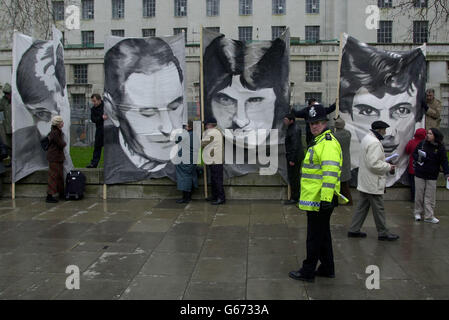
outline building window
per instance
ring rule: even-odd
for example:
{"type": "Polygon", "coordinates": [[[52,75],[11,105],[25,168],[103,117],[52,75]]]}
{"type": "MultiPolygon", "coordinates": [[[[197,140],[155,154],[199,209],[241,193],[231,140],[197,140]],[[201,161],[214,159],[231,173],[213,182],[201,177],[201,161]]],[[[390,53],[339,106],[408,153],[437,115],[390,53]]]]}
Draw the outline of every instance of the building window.
{"type": "Polygon", "coordinates": [[[89,19],[94,19],[94,0],[82,0],[82,19],[88,20],[89,19]]]}
{"type": "Polygon", "coordinates": [[[152,28],[148,29],[142,29],[142,37],[152,37],[156,36],[156,29],[152,28]]]}
{"type": "Polygon", "coordinates": [[[379,29],[377,29],[377,42],[380,43],[392,43],[392,21],[379,21],[379,29]]]}
{"type": "Polygon", "coordinates": [[[52,1],[53,15],[53,19],[56,21],[64,20],[64,1],[52,1]]]}
{"type": "Polygon", "coordinates": [[[392,8],[392,0],[378,0],[378,7],[381,8],[392,8]]]}
{"type": "Polygon", "coordinates": [[[111,30],[111,35],[114,36],[124,37],[125,35],[125,30],[123,29],[118,29],[114,30],[111,30]]]}
{"type": "Polygon", "coordinates": [[[419,8],[427,8],[428,6],[428,0],[414,0],[414,7],[419,8]]]}
{"type": "Polygon", "coordinates": [[[239,40],[243,42],[247,42],[252,41],[252,27],[238,27],[239,35],[239,40]]]}
{"type": "Polygon", "coordinates": [[[252,0],[239,0],[239,14],[242,15],[252,15],[252,0]]]}
{"type": "Polygon", "coordinates": [[[272,14],[275,15],[282,15],[286,14],[286,1],[284,0],[272,0],[272,14]]]}
{"type": "Polygon", "coordinates": [[[321,61],[306,61],[306,82],[321,82],[321,61]]]}
{"type": "Polygon", "coordinates": [[[85,111],[86,107],[86,96],[83,94],[71,94],[71,106],[73,111],[77,111],[80,112],[85,111]]]}
{"type": "Polygon", "coordinates": [[[86,64],[78,64],[74,65],[74,83],[77,84],[87,84],[88,82],[88,65],[86,64]]]}
{"type": "Polygon", "coordinates": [[[175,11],[174,15],[179,17],[180,16],[187,16],[187,0],[175,0],[175,11]]]}
{"type": "Polygon", "coordinates": [[[124,0],[112,0],[112,18],[115,19],[120,19],[124,18],[125,15],[125,11],[124,0]]]}
{"type": "Polygon", "coordinates": [[[306,0],[306,14],[318,14],[319,12],[320,3],[319,0],[306,0]]]}
{"type": "Polygon", "coordinates": [[[82,46],[84,47],[93,46],[94,44],[94,31],[82,31],[82,46]]]}
{"type": "Polygon", "coordinates": [[[413,24],[413,43],[419,44],[422,43],[427,43],[428,41],[428,21],[414,21],[413,24]]]}
{"type": "Polygon", "coordinates": [[[219,16],[219,14],[220,0],[206,0],[207,16],[219,16]]]}
{"type": "Polygon", "coordinates": [[[311,42],[316,42],[320,40],[320,26],[306,26],[305,29],[305,40],[311,42]]]}
{"type": "Polygon", "coordinates": [[[286,30],[286,26],[272,26],[272,40],[276,39],[277,38],[286,30]]]}
{"type": "Polygon", "coordinates": [[[156,5],[155,0],[143,0],[143,17],[155,17],[155,15],[156,5]]]}
{"type": "Polygon", "coordinates": [[[220,33],[220,27],[206,27],[204,28],[210,31],[220,33]]]}
{"type": "Polygon", "coordinates": [[[180,33],[184,32],[185,37],[185,41],[187,44],[187,28],[174,28],[173,31],[174,35],[180,34],[180,33]]]}
{"type": "Polygon", "coordinates": [[[322,101],[322,93],[320,92],[305,92],[305,103],[308,104],[308,102],[310,99],[314,99],[318,102],[321,103],[322,101]]]}

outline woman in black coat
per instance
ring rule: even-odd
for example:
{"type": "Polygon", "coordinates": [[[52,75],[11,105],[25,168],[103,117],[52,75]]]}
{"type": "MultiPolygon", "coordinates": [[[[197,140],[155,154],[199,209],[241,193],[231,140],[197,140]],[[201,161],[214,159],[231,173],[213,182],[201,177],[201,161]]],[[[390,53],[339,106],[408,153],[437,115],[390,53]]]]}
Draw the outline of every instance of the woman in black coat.
{"type": "Polygon", "coordinates": [[[437,223],[440,221],[434,215],[435,200],[436,192],[436,183],[440,170],[441,166],[447,180],[449,177],[449,168],[446,150],[443,143],[443,135],[437,128],[432,128],[427,131],[426,138],[418,144],[413,153],[415,176],[415,204],[414,213],[416,221],[420,221],[422,213],[424,213],[424,222],[437,223]]]}
{"type": "Polygon", "coordinates": [[[52,126],[49,135],[49,145],[47,153],[47,159],[49,163],[49,167],[48,186],[46,202],[53,203],[58,202],[58,200],[52,196],[58,192],[60,198],[64,198],[64,188],[63,165],[65,159],[64,150],[66,144],[62,130],[61,130],[64,124],[63,120],[61,116],[54,116],[52,119],[52,126]]]}

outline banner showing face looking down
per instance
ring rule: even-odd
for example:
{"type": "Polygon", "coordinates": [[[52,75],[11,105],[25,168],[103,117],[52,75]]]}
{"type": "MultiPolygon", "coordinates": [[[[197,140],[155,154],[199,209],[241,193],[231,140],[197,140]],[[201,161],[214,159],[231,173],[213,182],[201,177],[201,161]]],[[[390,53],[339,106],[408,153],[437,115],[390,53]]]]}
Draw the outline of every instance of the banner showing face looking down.
{"type": "Polygon", "coordinates": [[[390,126],[382,142],[386,157],[396,153],[400,156],[395,163],[397,167],[394,175],[387,175],[387,186],[391,186],[398,180],[405,183],[405,179],[409,156],[405,152],[405,147],[409,140],[413,138],[415,129],[425,127],[423,123],[426,75],[425,45],[407,52],[390,52],[381,50],[361,42],[345,33],[342,50],[340,76],[339,109],[341,117],[346,123],[345,129],[349,130],[352,134],[351,147],[351,169],[358,168],[359,162],[360,142],[369,131],[373,122],[379,120],[386,122],[390,126]]]}
{"type": "Polygon", "coordinates": [[[203,29],[204,112],[205,119],[213,117],[217,120],[217,127],[224,134],[225,152],[225,162],[224,169],[226,177],[238,176],[257,171],[261,174],[273,174],[277,172],[286,180],[286,165],[284,144],[285,134],[282,119],[289,110],[289,30],[285,31],[280,37],[272,41],[264,41],[244,42],[226,38],[223,34],[203,29]]]}
{"type": "Polygon", "coordinates": [[[152,178],[168,177],[175,181],[175,168],[171,160],[175,146],[175,141],[169,137],[175,129],[182,129],[183,124],[187,123],[187,113],[184,84],[185,56],[185,45],[184,34],[170,37],[126,38],[112,36],[106,37],[104,65],[105,73],[104,106],[109,119],[105,121],[104,174],[106,184],[112,184],[136,181],[152,178]]]}
{"type": "Polygon", "coordinates": [[[46,158],[46,153],[41,147],[40,140],[50,132],[51,126],[51,118],[56,115],[60,115],[64,122],[63,132],[67,146],[64,150],[65,156],[64,169],[65,173],[73,168],[69,150],[70,144],[70,107],[67,94],[63,46],[61,42],[62,33],[53,26],[53,40],[45,41],[34,39],[18,32],[14,32],[13,53],[12,99],[12,128],[13,132],[12,145],[12,169],[13,183],[36,171],[48,168],[48,162],[46,158]]]}

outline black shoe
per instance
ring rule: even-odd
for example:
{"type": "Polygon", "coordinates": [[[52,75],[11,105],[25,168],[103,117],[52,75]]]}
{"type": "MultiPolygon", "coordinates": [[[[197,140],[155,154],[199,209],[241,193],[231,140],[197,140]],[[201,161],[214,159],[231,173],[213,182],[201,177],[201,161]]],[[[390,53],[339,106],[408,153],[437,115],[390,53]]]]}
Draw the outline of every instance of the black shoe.
{"type": "Polygon", "coordinates": [[[329,278],[335,278],[335,274],[333,273],[325,273],[318,270],[316,271],[315,272],[315,276],[329,278]]]}
{"type": "Polygon", "coordinates": [[[282,203],[285,205],[296,205],[298,202],[292,199],[291,200],[287,200],[282,203]]]}
{"type": "Polygon", "coordinates": [[[57,203],[58,201],[59,200],[55,198],[51,195],[47,194],[46,202],[49,203],[57,203]]]}
{"type": "Polygon", "coordinates": [[[295,279],[295,280],[299,280],[309,282],[314,282],[314,277],[306,277],[299,271],[292,271],[290,272],[289,273],[289,277],[295,279]]]}
{"type": "Polygon", "coordinates": [[[217,199],[212,197],[208,197],[204,200],[213,202],[217,201],[217,199]]]}
{"type": "Polygon", "coordinates": [[[220,205],[225,203],[225,200],[223,199],[218,199],[210,204],[215,205],[220,205]]]}
{"type": "Polygon", "coordinates": [[[400,238],[398,237],[400,236],[393,234],[387,234],[389,235],[382,236],[378,236],[378,240],[383,241],[394,241],[400,238]]]}
{"type": "Polygon", "coordinates": [[[188,203],[189,201],[189,200],[182,198],[184,199],[180,199],[176,200],[176,203],[182,204],[183,203],[188,203]]]}
{"type": "Polygon", "coordinates": [[[87,168],[95,168],[98,166],[91,164],[90,164],[85,167],[87,168]]]}
{"type": "Polygon", "coordinates": [[[348,232],[347,236],[353,238],[366,238],[367,234],[363,232],[348,232]]]}

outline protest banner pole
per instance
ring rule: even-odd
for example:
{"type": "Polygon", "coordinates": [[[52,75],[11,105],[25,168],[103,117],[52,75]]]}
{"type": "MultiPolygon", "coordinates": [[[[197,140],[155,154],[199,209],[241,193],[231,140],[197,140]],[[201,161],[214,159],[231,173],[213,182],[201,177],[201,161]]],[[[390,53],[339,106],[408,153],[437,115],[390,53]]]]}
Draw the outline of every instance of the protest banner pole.
{"type": "MultiPolygon", "coordinates": [[[[201,137],[202,137],[204,130],[204,84],[203,55],[203,25],[201,25],[200,36],[200,94],[201,116],[202,127],[201,137]]],[[[207,182],[207,170],[205,164],[204,166],[203,174],[204,180],[204,195],[206,199],[208,197],[207,182]]]]}
{"type": "Polygon", "coordinates": [[[105,184],[103,184],[103,200],[107,200],[107,185],[105,184]]]}
{"type": "Polygon", "coordinates": [[[15,198],[15,184],[13,181],[11,185],[11,190],[12,200],[16,199],[15,198]]]}
{"type": "Polygon", "coordinates": [[[344,33],[341,33],[340,35],[339,50],[339,57],[337,73],[337,87],[336,104],[335,119],[337,119],[339,115],[339,106],[340,98],[339,100],[340,90],[340,79],[341,69],[342,57],[343,43],[343,39],[344,33]]]}

